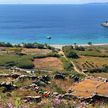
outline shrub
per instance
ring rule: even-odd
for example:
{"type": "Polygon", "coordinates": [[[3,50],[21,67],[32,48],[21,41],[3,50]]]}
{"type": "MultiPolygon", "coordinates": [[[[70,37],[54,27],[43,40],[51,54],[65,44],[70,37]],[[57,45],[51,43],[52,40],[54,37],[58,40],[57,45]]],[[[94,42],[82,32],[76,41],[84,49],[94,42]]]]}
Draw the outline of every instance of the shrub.
{"type": "Polygon", "coordinates": [[[41,44],[37,43],[39,44],[34,44],[35,47],[40,49],[44,49],[44,45],[42,44],[41,44]]]}
{"type": "Polygon", "coordinates": [[[63,66],[66,71],[69,71],[73,69],[73,67],[72,63],[68,60],[67,60],[63,57],[60,58],[63,63],[63,66]]]}
{"type": "Polygon", "coordinates": [[[78,55],[74,52],[70,50],[71,51],[65,52],[65,55],[70,58],[78,58],[78,55]]]}
{"type": "Polygon", "coordinates": [[[61,48],[63,49],[62,50],[65,52],[71,50],[73,50],[73,46],[65,46],[61,48]]]}
{"type": "Polygon", "coordinates": [[[77,53],[73,50],[73,46],[65,46],[61,49],[63,49],[65,55],[69,58],[78,58],[78,57],[77,53]]]}
{"type": "Polygon", "coordinates": [[[10,43],[0,42],[0,47],[11,47],[14,46],[10,43]]]}
{"type": "Polygon", "coordinates": [[[61,56],[57,53],[55,52],[51,52],[46,55],[48,57],[59,57],[61,56]]]}
{"type": "Polygon", "coordinates": [[[11,55],[7,54],[9,55],[6,54],[4,55],[0,55],[0,66],[10,67],[15,66],[22,68],[24,68],[29,69],[30,67],[30,69],[34,67],[32,60],[33,60],[32,56],[25,56],[27,55],[21,56],[15,55],[11,55]]]}
{"type": "Polygon", "coordinates": [[[65,92],[65,91],[61,89],[63,88],[61,88],[57,85],[54,83],[53,82],[52,88],[53,88],[55,92],[57,92],[61,94],[64,94],[65,92]]]}
{"type": "Polygon", "coordinates": [[[45,45],[44,44],[34,43],[23,43],[23,47],[26,48],[37,48],[44,49],[45,47],[45,45]]]}
{"type": "Polygon", "coordinates": [[[96,73],[101,72],[108,72],[108,65],[103,65],[102,67],[98,68],[88,69],[88,72],[93,73],[95,73],[98,72],[96,73]]]}
{"type": "Polygon", "coordinates": [[[75,77],[79,78],[80,81],[81,79],[85,78],[85,75],[78,73],[74,71],[72,71],[70,75],[70,78],[74,78],[72,77],[76,78],[75,77]]]}
{"type": "Polygon", "coordinates": [[[67,62],[65,62],[64,65],[64,69],[67,70],[71,70],[73,66],[72,65],[71,63],[67,62]]]}
{"type": "Polygon", "coordinates": [[[54,51],[55,51],[55,48],[51,46],[50,46],[47,44],[45,44],[45,46],[46,48],[51,50],[54,51]]]}
{"type": "Polygon", "coordinates": [[[31,43],[24,43],[23,46],[25,48],[35,48],[33,44],[31,43]]]}
{"type": "Polygon", "coordinates": [[[88,45],[92,45],[92,42],[88,42],[88,45]]]}
{"type": "Polygon", "coordinates": [[[34,60],[36,58],[40,58],[53,57],[59,57],[61,56],[57,53],[55,52],[51,52],[47,54],[42,54],[33,56],[34,60]]]}
{"type": "Polygon", "coordinates": [[[85,48],[81,46],[79,46],[74,49],[80,51],[85,51],[85,48]]]}
{"type": "Polygon", "coordinates": [[[45,55],[36,55],[32,57],[34,58],[32,59],[41,58],[45,58],[47,56],[45,55]]]}
{"type": "Polygon", "coordinates": [[[22,50],[22,48],[20,47],[10,47],[12,48],[8,48],[7,51],[11,51],[17,54],[20,54],[22,50]]]}
{"type": "Polygon", "coordinates": [[[21,59],[17,64],[16,66],[20,68],[28,69],[32,69],[34,66],[32,62],[32,61],[24,59],[25,60],[21,59]]]}
{"type": "Polygon", "coordinates": [[[10,62],[6,62],[4,66],[7,67],[11,67],[16,65],[17,64],[13,61],[8,61],[10,62]]]}

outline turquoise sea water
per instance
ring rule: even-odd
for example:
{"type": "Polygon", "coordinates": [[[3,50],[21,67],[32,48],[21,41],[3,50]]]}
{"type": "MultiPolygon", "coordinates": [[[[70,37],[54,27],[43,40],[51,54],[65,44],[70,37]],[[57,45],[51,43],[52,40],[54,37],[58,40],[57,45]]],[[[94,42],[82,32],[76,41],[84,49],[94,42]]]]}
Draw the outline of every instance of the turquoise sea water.
{"type": "Polygon", "coordinates": [[[63,44],[80,43],[78,44],[86,43],[91,40],[94,43],[108,43],[108,28],[103,28],[100,24],[105,21],[108,20],[108,4],[91,4],[87,4],[85,5],[0,5],[0,41],[11,42],[15,43],[28,42],[38,42],[47,43],[49,42],[46,37],[51,36],[52,38],[50,42],[50,44],[63,44]]]}

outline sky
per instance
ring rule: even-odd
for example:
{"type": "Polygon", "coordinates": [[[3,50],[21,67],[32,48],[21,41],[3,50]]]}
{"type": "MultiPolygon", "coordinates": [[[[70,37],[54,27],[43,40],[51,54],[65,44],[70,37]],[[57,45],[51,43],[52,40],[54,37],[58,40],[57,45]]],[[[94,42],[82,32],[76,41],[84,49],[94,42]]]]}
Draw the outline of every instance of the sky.
{"type": "Polygon", "coordinates": [[[99,3],[108,2],[108,0],[0,0],[0,4],[78,4],[91,3],[99,3]]]}

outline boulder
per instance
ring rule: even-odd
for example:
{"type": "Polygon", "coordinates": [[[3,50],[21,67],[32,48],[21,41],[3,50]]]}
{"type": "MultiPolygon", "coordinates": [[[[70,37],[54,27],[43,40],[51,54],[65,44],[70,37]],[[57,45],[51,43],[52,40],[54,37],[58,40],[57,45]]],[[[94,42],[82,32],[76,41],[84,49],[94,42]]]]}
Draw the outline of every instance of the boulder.
{"type": "Polygon", "coordinates": [[[39,80],[32,83],[33,84],[34,84],[38,86],[42,86],[45,87],[46,85],[47,84],[42,81],[39,80]]]}
{"type": "Polygon", "coordinates": [[[71,100],[73,96],[72,95],[71,93],[65,93],[63,96],[64,99],[68,99],[71,100]]]}
{"type": "Polygon", "coordinates": [[[74,75],[69,78],[71,78],[73,82],[79,82],[80,80],[80,78],[78,76],[74,75]]]}
{"type": "Polygon", "coordinates": [[[59,73],[55,75],[54,78],[57,79],[63,79],[64,80],[65,79],[65,75],[61,74],[63,73],[59,73]]]}
{"type": "Polygon", "coordinates": [[[38,79],[37,78],[36,76],[24,75],[22,75],[18,77],[18,81],[23,80],[29,79],[34,80],[38,79]]]}
{"type": "Polygon", "coordinates": [[[12,74],[11,77],[15,79],[19,77],[21,75],[17,74],[12,74]]]}
{"type": "Polygon", "coordinates": [[[45,76],[42,76],[38,79],[40,79],[40,81],[46,82],[44,83],[48,83],[49,80],[50,82],[50,77],[47,75],[43,75],[45,76]]]}
{"type": "Polygon", "coordinates": [[[53,92],[52,96],[54,97],[59,95],[59,93],[57,92],[53,92]]]}
{"type": "Polygon", "coordinates": [[[0,85],[0,87],[4,87],[5,88],[3,92],[7,92],[12,90],[18,87],[16,85],[12,85],[12,83],[10,82],[2,82],[0,85]]]}
{"type": "Polygon", "coordinates": [[[105,81],[108,82],[108,79],[105,81]]]}

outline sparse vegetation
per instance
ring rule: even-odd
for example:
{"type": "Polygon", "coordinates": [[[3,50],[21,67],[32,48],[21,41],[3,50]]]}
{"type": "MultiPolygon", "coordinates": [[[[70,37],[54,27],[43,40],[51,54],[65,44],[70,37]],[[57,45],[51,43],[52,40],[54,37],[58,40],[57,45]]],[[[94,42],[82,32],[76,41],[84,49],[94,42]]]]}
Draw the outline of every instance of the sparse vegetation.
{"type": "Polygon", "coordinates": [[[72,63],[68,60],[67,60],[63,57],[60,58],[63,63],[64,68],[66,71],[70,71],[74,68],[73,67],[72,63]]]}
{"type": "Polygon", "coordinates": [[[10,43],[0,42],[0,47],[11,47],[14,46],[10,43]]]}
{"type": "Polygon", "coordinates": [[[32,56],[25,56],[27,55],[21,56],[15,55],[11,54],[13,55],[9,54],[4,54],[6,55],[0,55],[0,66],[8,67],[17,66],[21,68],[21,67],[24,68],[33,68],[33,65],[32,58],[33,60],[32,56]]]}
{"type": "MultiPolygon", "coordinates": [[[[0,85],[0,105],[3,105],[7,107],[11,104],[12,108],[17,107],[21,107],[26,106],[29,108],[35,107],[39,108],[43,108],[54,107],[55,103],[53,102],[57,101],[61,102],[55,106],[58,108],[62,108],[77,107],[78,105],[82,106],[80,99],[75,99],[75,100],[69,95],[68,90],[73,90],[74,86],[78,84],[85,79],[86,76],[92,75],[96,77],[102,76],[100,77],[108,78],[107,76],[108,68],[108,62],[107,58],[108,48],[106,47],[96,47],[94,46],[82,47],[75,44],[74,46],[67,46],[63,47],[63,51],[60,51],[53,48],[45,44],[43,45],[37,43],[29,44],[29,43],[22,47],[19,45],[9,46],[9,44],[8,43],[7,48],[4,44],[3,42],[0,48],[0,80],[0,84],[3,84],[2,86],[0,85]],[[42,99],[42,103],[45,103],[40,105],[40,103],[38,104],[33,100],[32,99],[25,102],[27,100],[23,100],[23,98],[29,96],[30,96],[34,98],[34,96],[40,96],[42,99]],[[10,91],[4,93],[4,90],[8,90],[6,88],[11,86],[13,87],[15,84],[15,88],[14,88],[10,91]],[[22,70],[14,70],[9,68],[14,66],[18,67],[22,70]],[[29,69],[31,69],[36,73],[31,73],[29,74],[23,70],[30,71],[29,69]],[[64,97],[56,99],[55,95],[59,96],[59,95],[64,97]],[[82,70],[86,71],[87,69],[88,71],[89,72],[82,73],[82,70]],[[68,95],[70,100],[67,100],[67,96],[68,95]],[[80,67],[79,71],[76,70],[80,67]],[[77,69],[75,70],[75,65],[77,69]],[[11,76],[15,73],[13,77],[11,76]],[[75,82],[79,82],[79,83],[75,83],[75,82]],[[73,103],[75,102],[76,104],[73,103]]],[[[82,86],[78,86],[79,88],[76,87],[77,91],[81,89],[86,85],[87,87],[83,90],[85,90],[84,94],[81,91],[81,95],[87,95],[88,97],[89,92],[85,92],[87,88],[87,91],[92,90],[94,90],[94,88],[92,88],[98,84],[98,80],[100,79],[92,81],[90,78],[87,82],[82,83],[82,86]]],[[[92,106],[92,101],[91,104],[85,102],[84,105],[88,105],[86,106],[89,108],[100,106],[95,103],[93,107],[92,106]]],[[[104,89],[105,86],[106,88],[105,84],[102,89],[99,85],[102,90],[103,93],[104,89]]],[[[104,101],[104,105],[108,106],[104,101]]],[[[102,84],[101,80],[99,84],[102,84]]]]}
{"type": "Polygon", "coordinates": [[[67,56],[65,57],[72,58],[76,58],[74,59],[78,58],[78,56],[76,52],[75,53],[72,46],[64,46],[63,48],[64,54],[67,56]]]}
{"type": "Polygon", "coordinates": [[[26,48],[37,48],[44,49],[45,48],[44,44],[34,43],[23,43],[23,47],[26,48]]]}

